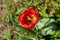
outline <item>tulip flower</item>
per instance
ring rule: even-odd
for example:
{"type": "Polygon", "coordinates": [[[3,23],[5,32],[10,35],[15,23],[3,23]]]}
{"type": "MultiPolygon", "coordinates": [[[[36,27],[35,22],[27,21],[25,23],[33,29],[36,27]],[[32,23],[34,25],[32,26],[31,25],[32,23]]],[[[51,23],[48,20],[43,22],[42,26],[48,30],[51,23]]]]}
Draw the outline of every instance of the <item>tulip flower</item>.
{"type": "Polygon", "coordinates": [[[38,14],[35,9],[36,8],[27,8],[23,10],[20,15],[18,19],[19,24],[24,28],[26,28],[32,30],[37,23],[38,21],[38,14]]]}

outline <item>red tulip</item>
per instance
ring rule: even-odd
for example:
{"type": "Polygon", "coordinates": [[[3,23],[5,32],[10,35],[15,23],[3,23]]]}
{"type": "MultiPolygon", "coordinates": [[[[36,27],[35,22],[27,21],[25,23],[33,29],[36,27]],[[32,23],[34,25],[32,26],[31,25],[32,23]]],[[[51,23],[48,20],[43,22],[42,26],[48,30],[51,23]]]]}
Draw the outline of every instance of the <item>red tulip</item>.
{"type": "Polygon", "coordinates": [[[26,8],[20,15],[18,19],[19,24],[24,28],[26,28],[32,30],[37,23],[38,21],[38,14],[35,10],[34,8],[26,8]]]}

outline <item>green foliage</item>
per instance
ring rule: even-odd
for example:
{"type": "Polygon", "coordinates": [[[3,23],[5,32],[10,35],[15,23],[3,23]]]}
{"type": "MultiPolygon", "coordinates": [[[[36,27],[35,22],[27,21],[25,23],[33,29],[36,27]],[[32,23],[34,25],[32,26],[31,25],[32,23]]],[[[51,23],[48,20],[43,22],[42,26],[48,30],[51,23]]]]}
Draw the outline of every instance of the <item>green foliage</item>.
{"type": "Polygon", "coordinates": [[[17,38],[15,39],[18,40],[31,40],[33,39],[26,38],[19,34],[18,32],[14,31],[14,33],[15,33],[17,38]]]}
{"type": "Polygon", "coordinates": [[[60,30],[56,31],[56,37],[60,38],[60,31],[58,31],[60,30]]]}
{"type": "Polygon", "coordinates": [[[10,30],[8,29],[6,29],[4,33],[5,37],[6,40],[10,40],[11,38],[10,30]]]}
{"type": "Polygon", "coordinates": [[[55,33],[56,26],[54,22],[56,21],[54,19],[44,18],[40,20],[39,21],[36,26],[36,30],[41,30],[41,32],[43,35],[47,35],[50,34],[51,35],[55,33]]]}
{"type": "Polygon", "coordinates": [[[40,11],[39,11],[41,16],[46,17],[50,16],[46,13],[47,5],[43,4],[45,5],[40,6],[40,11]]]}
{"type": "MultiPolygon", "coordinates": [[[[5,10],[6,11],[6,15],[5,16],[3,15],[2,17],[0,17],[1,19],[3,19],[3,22],[9,24],[9,26],[11,26],[11,27],[14,26],[15,27],[15,30],[13,29],[14,30],[14,33],[16,35],[16,40],[46,40],[46,38],[49,38],[46,35],[50,35],[49,37],[50,37],[50,39],[47,40],[58,40],[59,37],[59,40],[60,40],[60,0],[19,0],[15,2],[14,0],[3,0],[4,3],[3,3],[3,10],[5,10]],[[39,13],[39,20],[35,27],[33,30],[28,30],[28,29],[23,28],[18,24],[18,21],[17,21],[18,18],[20,13],[21,13],[24,9],[28,7],[33,7],[33,8],[36,8],[36,10],[39,13]],[[45,36],[46,38],[42,37],[45,36]],[[52,9],[54,9],[53,11],[52,9]],[[52,38],[52,39],[51,38],[52,38]]],[[[4,34],[5,34],[5,38],[2,39],[10,40],[11,39],[11,35],[13,35],[10,33],[11,30],[8,29],[5,30],[4,34]]],[[[1,22],[1,21],[0,21],[1,22]]]]}
{"type": "Polygon", "coordinates": [[[22,12],[22,10],[26,8],[27,7],[23,7],[19,9],[18,10],[15,14],[16,14],[16,15],[22,12]]]}
{"type": "Polygon", "coordinates": [[[59,18],[60,18],[60,8],[59,8],[56,13],[55,16],[59,18]]]}

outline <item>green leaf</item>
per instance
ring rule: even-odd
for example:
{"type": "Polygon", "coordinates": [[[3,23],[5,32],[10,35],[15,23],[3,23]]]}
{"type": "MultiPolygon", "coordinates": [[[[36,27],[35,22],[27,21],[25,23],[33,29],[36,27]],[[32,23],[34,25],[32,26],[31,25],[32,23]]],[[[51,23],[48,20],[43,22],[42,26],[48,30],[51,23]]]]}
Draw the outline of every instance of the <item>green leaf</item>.
{"type": "Polygon", "coordinates": [[[60,7],[58,11],[57,9],[57,13],[56,11],[55,15],[58,19],[59,17],[60,19],[60,7]]]}
{"type": "Polygon", "coordinates": [[[10,31],[9,29],[6,29],[4,33],[6,40],[10,40],[11,36],[10,31]]]}
{"type": "Polygon", "coordinates": [[[56,26],[52,24],[47,27],[46,25],[46,28],[42,29],[42,34],[47,35],[49,34],[52,35],[56,32],[55,31],[56,26]],[[55,28],[54,29],[54,27],[55,27],[55,28]]]}
{"type": "Polygon", "coordinates": [[[39,21],[36,26],[36,30],[41,30],[41,32],[43,35],[52,34],[50,35],[54,34],[56,27],[56,26],[54,22],[56,20],[48,18],[44,18],[40,20],[39,21]]]}
{"type": "Polygon", "coordinates": [[[21,7],[21,8],[17,10],[16,14],[18,14],[22,12],[22,10],[23,10],[27,7],[21,7]]]}
{"type": "Polygon", "coordinates": [[[56,31],[56,37],[59,37],[60,39],[60,30],[56,31]]]}
{"type": "Polygon", "coordinates": [[[14,32],[17,36],[16,35],[17,39],[15,40],[31,40],[33,39],[23,37],[23,36],[18,33],[19,32],[14,31],[14,32]]]}
{"type": "Polygon", "coordinates": [[[36,26],[38,26],[38,29],[42,29],[46,24],[47,23],[51,20],[48,18],[42,18],[44,19],[40,19],[37,24],[36,26]]]}
{"type": "Polygon", "coordinates": [[[44,6],[40,6],[40,11],[41,9],[40,15],[44,17],[48,17],[48,14],[46,13],[47,5],[42,5],[44,6]]]}

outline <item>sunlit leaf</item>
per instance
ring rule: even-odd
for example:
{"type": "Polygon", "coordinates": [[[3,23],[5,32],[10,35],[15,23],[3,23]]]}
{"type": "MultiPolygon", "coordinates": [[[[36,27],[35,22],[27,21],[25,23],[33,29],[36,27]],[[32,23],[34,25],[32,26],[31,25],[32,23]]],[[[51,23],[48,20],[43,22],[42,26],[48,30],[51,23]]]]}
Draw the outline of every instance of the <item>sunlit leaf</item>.
{"type": "Polygon", "coordinates": [[[43,35],[52,34],[50,35],[54,34],[56,27],[55,22],[54,24],[54,19],[45,18],[40,20],[39,21],[36,26],[37,31],[38,29],[42,31],[41,32],[43,35]]]}

